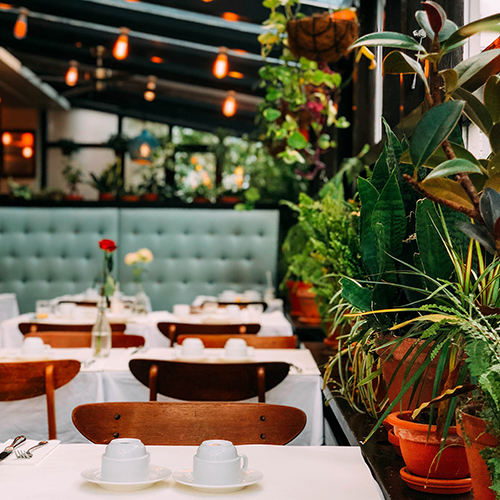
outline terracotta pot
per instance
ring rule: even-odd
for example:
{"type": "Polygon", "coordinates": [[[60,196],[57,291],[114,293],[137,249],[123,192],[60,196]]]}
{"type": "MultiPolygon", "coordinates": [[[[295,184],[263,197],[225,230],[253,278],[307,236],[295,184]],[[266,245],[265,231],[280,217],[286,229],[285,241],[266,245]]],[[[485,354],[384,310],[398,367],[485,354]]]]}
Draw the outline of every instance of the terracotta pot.
{"type": "Polygon", "coordinates": [[[463,410],[461,414],[462,421],[462,425],[458,427],[458,432],[461,436],[466,435],[465,442],[467,458],[470,470],[475,500],[495,500],[497,495],[490,489],[491,481],[486,464],[480,455],[480,451],[487,447],[498,447],[498,440],[492,435],[486,432],[486,422],[480,418],[470,415],[463,410]]]}
{"type": "Polygon", "coordinates": [[[120,199],[125,202],[138,202],[140,201],[140,197],[137,195],[122,195],[120,199]]]}
{"type": "Polygon", "coordinates": [[[116,198],[115,194],[107,192],[102,192],[104,193],[99,193],[99,200],[102,201],[114,201],[116,198]]]}
{"type": "Polygon", "coordinates": [[[398,438],[402,456],[409,472],[420,477],[436,479],[460,479],[469,477],[469,469],[463,439],[458,435],[456,426],[450,427],[443,451],[439,455],[441,440],[435,436],[436,426],[432,426],[429,435],[429,426],[411,421],[411,411],[406,411],[401,413],[397,412],[390,414],[387,418],[389,424],[393,425],[394,435],[398,438]]]}
{"type": "Polygon", "coordinates": [[[232,204],[236,204],[240,202],[241,201],[239,197],[235,196],[224,196],[220,198],[220,201],[223,203],[232,204]]]}
{"type": "MultiPolygon", "coordinates": [[[[426,348],[414,361],[413,358],[422,342],[415,339],[403,339],[394,351],[394,344],[378,351],[382,359],[383,379],[387,387],[387,393],[390,402],[394,401],[407,381],[413,376],[427,357],[433,346],[426,348]],[[408,351],[414,346],[417,341],[418,346],[413,348],[409,355],[405,360],[404,358],[408,351]],[[407,369],[411,364],[411,368],[405,377],[407,369]]],[[[402,410],[411,410],[417,408],[421,403],[432,400],[433,388],[437,365],[437,356],[431,363],[428,368],[423,374],[415,390],[413,400],[412,397],[413,387],[409,389],[401,400],[402,410]]],[[[384,337],[380,339],[381,345],[393,339],[392,337],[384,337]]],[[[447,375],[446,370],[442,377],[443,385],[447,375]]]]}
{"type": "Polygon", "coordinates": [[[288,291],[291,308],[290,314],[293,316],[301,316],[304,314],[301,308],[300,300],[297,295],[297,290],[304,288],[310,288],[311,286],[303,282],[291,280],[286,280],[286,287],[288,291]]]}
{"type": "Polygon", "coordinates": [[[356,16],[353,11],[347,9],[332,13],[326,12],[308,17],[301,18],[288,21],[287,28],[289,48],[295,57],[305,57],[313,61],[335,62],[345,55],[349,46],[357,39],[359,30],[356,16]]]}
{"type": "Polygon", "coordinates": [[[144,193],[142,197],[143,200],[149,202],[154,202],[158,201],[159,197],[160,196],[156,193],[144,193]]]}
{"type": "Polygon", "coordinates": [[[208,198],[204,197],[195,197],[193,201],[195,202],[193,203],[208,203],[211,201],[208,198]]]}
{"type": "Polygon", "coordinates": [[[393,446],[396,452],[399,456],[402,456],[401,449],[399,443],[399,438],[394,434],[394,430],[392,429],[388,431],[388,440],[393,446]]]}
{"type": "Polygon", "coordinates": [[[315,299],[317,294],[309,289],[311,288],[299,288],[297,291],[297,296],[299,300],[301,309],[303,313],[299,320],[307,323],[311,323],[320,324],[321,320],[317,303],[315,299]]]}
{"type": "Polygon", "coordinates": [[[65,200],[68,201],[81,201],[84,199],[82,195],[73,194],[69,194],[65,196],[65,200]]]}
{"type": "Polygon", "coordinates": [[[334,347],[336,349],[338,346],[339,340],[338,340],[340,336],[344,336],[350,333],[351,328],[351,324],[344,324],[335,328],[335,329],[332,333],[332,322],[326,324],[325,331],[327,337],[323,341],[326,345],[334,347]]]}

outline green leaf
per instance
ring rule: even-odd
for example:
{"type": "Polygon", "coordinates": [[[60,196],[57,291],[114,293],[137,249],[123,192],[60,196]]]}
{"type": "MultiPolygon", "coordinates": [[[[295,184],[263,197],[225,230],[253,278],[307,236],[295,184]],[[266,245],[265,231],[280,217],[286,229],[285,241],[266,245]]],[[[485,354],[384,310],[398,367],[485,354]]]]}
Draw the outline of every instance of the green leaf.
{"type": "Polygon", "coordinates": [[[490,114],[494,123],[500,122],[500,77],[497,75],[493,75],[488,78],[485,86],[484,93],[484,103],[490,114]]]}
{"type": "MultiPolygon", "coordinates": [[[[464,147],[450,141],[449,141],[452,148],[457,158],[465,159],[474,164],[480,166],[480,161],[474,157],[471,152],[464,147]]],[[[431,168],[435,168],[447,160],[447,158],[444,152],[440,147],[433,154],[433,155],[426,160],[424,166],[431,168]]],[[[402,157],[400,161],[407,163],[411,163],[411,160],[409,156],[409,152],[405,152],[402,157]]]]}
{"type": "Polygon", "coordinates": [[[427,15],[430,26],[434,33],[439,33],[443,27],[444,23],[447,18],[446,13],[442,7],[438,4],[434,2],[430,1],[422,2],[425,11],[427,15]]]}
{"type": "Polygon", "coordinates": [[[500,31],[500,14],[496,14],[470,23],[460,28],[447,39],[441,46],[441,50],[445,51],[455,45],[465,40],[471,36],[482,31],[492,31],[496,32],[500,31]]]}
{"type": "Polygon", "coordinates": [[[427,175],[426,180],[433,179],[431,178],[446,177],[460,173],[482,173],[481,169],[475,164],[463,159],[457,158],[450,160],[446,161],[435,168],[431,173],[427,175]]]}
{"type": "Polygon", "coordinates": [[[387,158],[387,145],[385,145],[379,157],[376,162],[371,176],[370,181],[374,188],[380,193],[389,179],[390,175],[387,158]]]}
{"type": "MultiPolygon", "coordinates": [[[[415,13],[415,17],[418,23],[425,31],[428,37],[432,40],[434,37],[434,32],[431,27],[429,23],[427,15],[424,11],[418,11],[415,13]]],[[[458,28],[456,24],[448,19],[446,19],[443,26],[438,35],[439,41],[442,42],[451,36],[458,28]]]]}
{"type": "Polygon", "coordinates": [[[415,127],[413,134],[411,138],[409,151],[414,167],[417,168],[425,164],[426,161],[450,134],[457,123],[465,106],[465,102],[455,101],[450,101],[431,108],[427,113],[426,112],[415,127]]]}
{"type": "Polygon", "coordinates": [[[367,312],[371,310],[371,302],[372,294],[371,290],[363,287],[358,283],[352,279],[348,278],[342,278],[340,282],[342,286],[342,297],[348,301],[352,305],[357,309],[363,312],[367,312]]]}
{"type": "Polygon", "coordinates": [[[272,108],[267,108],[263,111],[263,115],[266,119],[266,120],[271,122],[276,120],[281,116],[281,112],[279,110],[272,108]]]}
{"type": "Polygon", "coordinates": [[[482,132],[488,135],[493,123],[490,113],[480,100],[471,93],[461,87],[457,87],[452,95],[454,99],[465,101],[464,111],[468,118],[480,128],[482,132]]]}
{"type": "Polygon", "coordinates": [[[373,210],[379,197],[379,193],[373,185],[365,179],[358,177],[358,191],[360,202],[359,237],[360,243],[360,251],[364,267],[368,275],[375,275],[378,271],[377,250],[378,252],[375,235],[372,226],[372,218],[373,210]]]}
{"type": "Polygon", "coordinates": [[[495,154],[500,153],[500,122],[498,123],[497,123],[491,128],[489,136],[490,146],[491,144],[492,149],[495,154]]]}
{"type": "Polygon", "coordinates": [[[378,251],[378,256],[377,258],[380,272],[385,272],[388,262],[393,265],[394,260],[390,257],[399,257],[402,251],[403,241],[406,234],[406,213],[395,171],[393,171],[389,180],[380,194],[373,210],[371,225],[374,232],[377,237],[378,251]]]}
{"type": "Polygon", "coordinates": [[[104,296],[109,297],[110,297],[114,294],[115,290],[115,283],[114,279],[110,276],[108,274],[108,276],[105,283],[103,288],[104,290],[104,296]]]}
{"type": "Polygon", "coordinates": [[[455,70],[459,76],[457,86],[464,88],[470,92],[473,92],[483,85],[491,75],[497,74],[500,70],[500,49],[493,49],[468,58],[455,66],[455,70]]]}
{"type": "Polygon", "coordinates": [[[287,139],[287,143],[291,148],[299,150],[306,148],[309,143],[305,137],[298,131],[297,130],[292,133],[292,135],[287,139]]]}
{"type": "Polygon", "coordinates": [[[489,178],[497,175],[500,175],[500,154],[496,154],[489,160],[487,170],[489,178]]]}
{"type": "Polygon", "coordinates": [[[458,81],[458,74],[455,70],[451,69],[446,69],[439,72],[443,79],[445,84],[445,90],[446,94],[451,94],[452,91],[456,88],[458,81]]]}
{"type": "Polygon", "coordinates": [[[392,51],[383,59],[383,74],[417,74],[424,83],[427,93],[430,94],[430,90],[428,82],[424,72],[419,62],[405,54],[398,51],[392,51]]]}
{"type": "Polygon", "coordinates": [[[390,48],[397,48],[418,51],[426,54],[425,48],[411,37],[406,35],[394,32],[380,32],[378,33],[372,33],[361,37],[353,44],[349,48],[349,50],[364,46],[382,46],[390,48]]]}
{"type": "Polygon", "coordinates": [[[458,182],[445,178],[435,178],[427,180],[427,178],[419,184],[421,187],[431,194],[439,198],[450,201],[468,209],[475,209],[471,201],[462,187],[458,182]]]}
{"type": "Polygon", "coordinates": [[[387,165],[390,173],[398,168],[399,163],[399,159],[402,154],[402,148],[400,143],[396,136],[384,118],[382,117],[383,122],[387,138],[387,165]]]}

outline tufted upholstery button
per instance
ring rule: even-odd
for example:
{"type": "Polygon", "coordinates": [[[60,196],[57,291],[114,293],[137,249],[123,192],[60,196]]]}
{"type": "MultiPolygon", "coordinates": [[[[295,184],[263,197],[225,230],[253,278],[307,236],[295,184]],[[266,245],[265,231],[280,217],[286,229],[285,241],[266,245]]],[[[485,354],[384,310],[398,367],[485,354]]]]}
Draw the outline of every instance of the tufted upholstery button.
{"type": "Polygon", "coordinates": [[[173,254],[171,257],[171,259],[175,260],[176,258],[177,260],[177,255],[173,254]]]}
{"type": "Polygon", "coordinates": [[[265,233],[262,231],[261,230],[258,234],[259,237],[264,237],[265,233]]]}
{"type": "Polygon", "coordinates": [[[187,281],[186,279],[181,282],[185,285],[189,284],[188,283],[188,279],[187,281]]]}
{"type": "Polygon", "coordinates": [[[219,258],[223,261],[227,260],[227,257],[224,255],[219,258]]]}
{"type": "Polygon", "coordinates": [[[161,280],[157,280],[157,284],[161,285],[162,283],[162,281],[161,280]]]}

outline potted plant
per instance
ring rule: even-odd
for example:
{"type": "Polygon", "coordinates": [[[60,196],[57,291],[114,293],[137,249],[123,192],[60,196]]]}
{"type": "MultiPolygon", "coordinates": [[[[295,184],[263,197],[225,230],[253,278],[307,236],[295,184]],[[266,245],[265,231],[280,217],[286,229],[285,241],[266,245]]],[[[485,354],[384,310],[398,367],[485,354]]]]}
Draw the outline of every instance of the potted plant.
{"type": "Polygon", "coordinates": [[[136,203],[140,201],[140,197],[139,192],[137,187],[130,186],[124,190],[123,191],[120,196],[120,200],[126,202],[132,203],[136,203]]]}
{"type": "Polygon", "coordinates": [[[83,200],[83,197],[79,194],[78,190],[78,186],[83,180],[83,170],[77,167],[73,167],[71,164],[67,164],[67,165],[63,171],[63,175],[68,185],[70,192],[66,197],[66,200],[71,201],[78,201],[83,200]]]}
{"type": "Polygon", "coordinates": [[[120,156],[127,152],[129,146],[130,138],[123,134],[116,134],[112,135],[104,145],[106,147],[113,149],[113,150],[117,156],[120,156]]]}
{"type": "MultiPolygon", "coordinates": [[[[260,69],[261,86],[266,88],[266,98],[259,108],[258,120],[264,128],[271,150],[288,164],[304,164],[309,166],[304,174],[307,178],[313,178],[325,166],[320,156],[336,144],[326,130],[332,126],[344,129],[350,125],[345,118],[338,116],[338,104],[342,79],[339,73],[334,72],[328,65],[328,61],[340,59],[344,52],[332,57],[332,50],[325,59],[317,53],[313,55],[310,51],[302,52],[298,47],[298,33],[304,33],[299,26],[307,22],[293,12],[293,7],[299,6],[298,0],[266,0],[263,4],[271,10],[269,18],[262,25],[268,30],[259,36],[264,59],[276,47],[281,48],[280,65],[267,64],[260,69]],[[290,50],[296,49],[296,57],[290,50]]],[[[357,37],[357,22],[354,12],[350,11],[351,21],[343,20],[353,26],[351,30],[343,32],[343,42],[348,45],[357,37]]],[[[325,14],[332,24],[332,31],[335,23],[331,14],[325,14]]],[[[311,21],[314,26],[318,17],[311,21]]]]}
{"type": "Polygon", "coordinates": [[[31,200],[33,196],[33,192],[32,188],[28,185],[21,185],[14,181],[12,177],[9,177],[7,181],[8,190],[10,198],[21,198],[25,200],[31,200]]]}
{"type": "Polygon", "coordinates": [[[73,141],[69,139],[61,139],[57,144],[61,149],[63,155],[69,157],[71,157],[73,153],[77,152],[80,148],[80,146],[78,145],[73,141]]]}
{"type": "Polygon", "coordinates": [[[90,174],[92,180],[89,184],[99,191],[99,199],[102,201],[111,201],[115,200],[116,196],[122,185],[121,167],[121,163],[117,158],[117,161],[108,165],[99,176],[93,173],[90,174]]]}

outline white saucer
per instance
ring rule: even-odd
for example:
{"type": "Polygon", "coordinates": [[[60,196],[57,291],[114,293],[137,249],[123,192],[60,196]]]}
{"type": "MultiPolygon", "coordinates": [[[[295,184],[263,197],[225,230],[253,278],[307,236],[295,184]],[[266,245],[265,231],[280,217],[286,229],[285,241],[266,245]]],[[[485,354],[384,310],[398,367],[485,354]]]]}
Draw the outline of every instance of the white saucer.
{"type": "Polygon", "coordinates": [[[119,491],[132,491],[145,489],[160,481],[168,478],[173,473],[170,469],[154,465],[149,465],[149,475],[148,480],[140,482],[131,482],[127,483],[119,482],[113,482],[103,481],[101,477],[101,468],[97,467],[85,470],[81,472],[81,477],[89,482],[97,484],[103,489],[119,491]]]}
{"type": "Polygon", "coordinates": [[[234,492],[256,483],[263,479],[263,473],[255,470],[247,470],[241,473],[240,483],[229,485],[204,485],[195,483],[191,468],[188,470],[175,470],[172,476],[175,481],[183,485],[191,487],[196,490],[214,493],[225,493],[234,492]]]}

